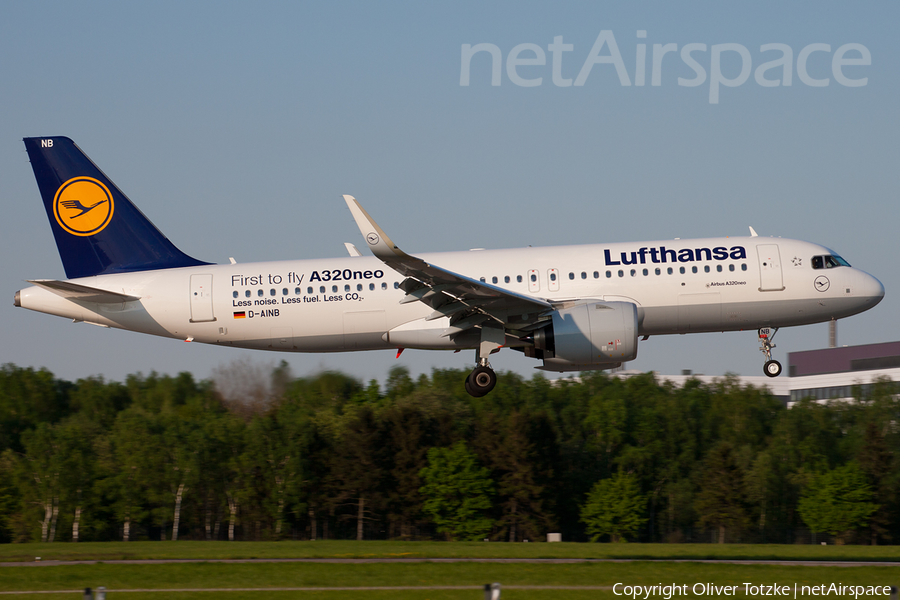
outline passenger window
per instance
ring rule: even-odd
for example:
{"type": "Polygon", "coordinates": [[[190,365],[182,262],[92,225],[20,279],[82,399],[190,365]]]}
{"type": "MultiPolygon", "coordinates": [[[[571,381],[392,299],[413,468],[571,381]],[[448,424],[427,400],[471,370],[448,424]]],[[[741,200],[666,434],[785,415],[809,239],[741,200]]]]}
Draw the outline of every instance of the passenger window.
{"type": "Polygon", "coordinates": [[[344,287],[344,291],[346,292],[350,292],[351,289],[349,284],[346,284],[344,287]]]}
{"type": "Polygon", "coordinates": [[[276,291],[273,287],[271,290],[270,288],[270,296],[274,296],[276,295],[276,291]]]}
{"type": "Polygon", "coordinates": [[[518,283],[522,283],[522,279],[523,279],[521,275],[518,275],[517,277],[517,281],[518,283]]]}
{"type": "Polygon", "coordinates": [[[394,282],[394,289],[399,289],[400,287],[400,286],[399,282],[394,282]]]}
{"type": "Polygon", "coordinates": [[[239,296],[239,294],[237,290],[233,291],[233,298],[238,298],[239,296]]]}
{"type": "Polygon", "coordinates": [[[668,275],[672,275],[673,273],[673,269],[672,267],[668,267],[667,269],[667,273],[668,275]]]}
{"type": "Polygon", "coordinates": [[[296,287],[294,291],[294,294],[297,295],[301,295],[302,291],[300,287],[296,287]]]}
{"type": "Polygon", "coordinates": [[[282,292],[282,296],[283,294],[285,296],[289,294],[288,288],[283,288],[282,292]]]}
{"type": "Polygon", "coordinates": [[[735,268],[733,264],[729,264],[729,271],[731,272],[735,271],[735,268]]]}
{"type": "Polygon", "coordinates": [[[307,292],[308,294],[312,294],[313,292],[313,288],[311,285],[309,288],[308,286],[307,292]]]}
{"type": "Polygon", "coordinates": [[[624,272],[623,270],[619,270],[618,273],[619,278],[624,277],[624,272]]]}
{"type": "Polygon", "coordinates": [[[264,292],[261,288],[260,290],[259,288],[257,296],[258,295],[260,297],[264,296],[264,292]]]}
{"type": "Polygon", "coordinates": [[[656,276],[661,275],[661,270],[660,268],[656,268],[655,271],[656,276]]]}
{"type": "Polygon", "coordinates": [[[249,289],[245,291],[245,297],[250,298],[251,296],[251,292],[249,289]]]}
{"type": "Polygon", "coordinates": [[[574,280],[575,278],[575,276],[574,272],[570,272],[569,274],[569,278],[570,280],[574,280]]]}
{"type": "Polygon", "coordinates": [[[582,272],[581,275],[582,280],[587,279],[587,274],[586,272],[582,272]]]}
{"type": "Polygon", "coordinates": [[[511,281],[510,276],[505,276],[504,278],[504,282],[508,284],[511,281]]]}
{"type": "Polygon", "coordinates": [[[704,271],[705,273],[709,273],[710,271],[710,267],[709,265],[705,265],[704,267],[704,271]]]}
{"type": "Polygon", "coordinates": [[[497,284],[498,283],[498,279],[495,275],[493,278],[492,276],[492,282],[493,284],[497,284]]]}
{"type": "Polygon", "coordinates": [[[387,290],[388,287],[386,282],[382,282],[382,290],[387,290]]]}
{"type": "Polygon", "coordinates": [[[531,274],[530,278],[532,283],[537,281],[537,277],[536,274],[531,274]]]}
{"type": "Polygon", "coordinates": [[[630,272],[630,274],[633,278],[636,274],[636,270],[635,269],[631,269],[630,272]]]}
{"type": "Polygon", "coordinates": [[[363,289],[363,285],[361,284],[357,284],[357,291],[362,291],[363,289]]]}
{"type": "Polygon", "coordinates": [[[717,272],[722,272],[723,270],[723,268],[721,264],[720,264],[718,265],[717,266],[717,272]]]}
{"type": "Polygon", "coordinates": [[[549,276],[551,282],[555,282],[557,278],[556,274],[555,272],[551,272],[549,276]]]}
{"type": "Polygon", "coordinates": [[[692,273],[696,274],[697,272],[698,274],[698,267],[696,266],[692,266],[692,273]]]}
{"type": "Polygon", "coordinates": [[[320,293],[324,293],[323,294],[327,291],[326,290],[325,286],[320,286],[320,293]]]}
{"type": "Polygon", "coordinates": [[[486,283],[486,279],[485,277],[481,277],[480,280],[482,283],[486,283]]]}
{"type": "Polygon", "coordinates": [[[593,278],[595,279],[599,279],[600,275],[598,271],[594,271],[593,274],[593,278]]]}
{"type": "Polygon", "coordinates": [[[332,288],[332,293],[337,293],[338,289],[338,287],[337,285],[333,285],[332,288]]]}
{"type": "Polygon", "coordinates": [[[746,264],[742,264],[741,266],[741,270],[743,271],[747,271],[748,268],[746,264]]]}
{"type": "Polygon", "coordinates": [[[607,278],[611,278],[612,276],[612,272],[610,271],[606,271],[606,276],[607,278]]]}
{"type": "Polygon", "coordinates": [[[642,272],[644,276],[650,275],[648,269],[644,268],[642,272]]]}

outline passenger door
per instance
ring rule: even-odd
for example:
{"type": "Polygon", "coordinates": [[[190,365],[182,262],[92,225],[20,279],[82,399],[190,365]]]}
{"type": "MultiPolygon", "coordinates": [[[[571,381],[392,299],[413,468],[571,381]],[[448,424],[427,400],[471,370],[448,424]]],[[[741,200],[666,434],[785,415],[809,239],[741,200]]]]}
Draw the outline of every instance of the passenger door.
{"type": "Polygon", "coordinates": [[[190,282],[190,296],[191,316],[190,320],[192,323],[216,321],[213,311],[212,284],[212,280],[213,276],[210,274],[197,274],[191,275],[190,282]]]}
{"type": "Polygon", "coordinates": [[[777,244],[764,244],[757,246],[758,258],[760,274],[760,291],[781,291],[785,289],[783,282],[783,278],[780,257],[779,248],[777,244]]]}

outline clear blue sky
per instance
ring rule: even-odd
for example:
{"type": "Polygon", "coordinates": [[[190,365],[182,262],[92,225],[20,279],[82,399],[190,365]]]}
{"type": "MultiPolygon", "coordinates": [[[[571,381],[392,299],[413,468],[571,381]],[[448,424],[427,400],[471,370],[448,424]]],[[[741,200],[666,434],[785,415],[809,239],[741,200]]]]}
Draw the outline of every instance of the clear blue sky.
{"type": "MultiPolygon", "coordinates": [[[[362,379],[383,378],[391,364],[405,364],[415,373],[470,365],[471,355],[407,351],[398,362],[391,353],[315,355],[251,353],[97,328],[12,307],[13,294],[29,279],[65,277],[20,138],[43,135],[71,136],[174,243],[193,257],[218,262],[342,256],[344,241],[359,242],[359,233],[339,195],[354,194],[404,249],[414,252],[747,234],[750,224],[761,234],[822,242],[883,281],[888,296],[875,310],[839,323],[841,345],[900,340],[898,280],[900,38],[896,34],[900,5],[896,2],[845,3],[597,2],[535,3],[309,2],[34,2],[0,3],[0,175],[2,282],[0,362],[47,368],[63,378],[187,370],[204,379],[217,367],[247,356],[258,362],[286,359],[298,376],[333,367],[362,379]],[[583,86],[555,85],[550,46],[559,35],[573,50],[561,53],[560,77],[575,80],[603,30],[612,31],[631,85],[623,86],[613,64],[595,64],[583,86]],[[782,54],[759,49],[772,42],[790,46],[792,86],[763,87],[756,82],[755,69],[782,54]],[[462,45],[493,44],[503,53],[500,86],[492,86],[488,53],[473,58],[470,85],[460,86],[462,45]],[[871,65],[842,67],[846,77],[868,80],[859,88],[838,84],[832,69],[833,55],[844,44],[862,44],[871,55],[871,65]],[[722,77],[736,79],[741,71],[740,54],[724,44],[747,47],[752,67],[745,84],[719,88],[718,104],[710,104],[713,45],[720,47],[722,77]],[[507,57],[520,43],[540,46],[547,64],[514,66],[513,75],[543,81],[535,87],[518,86],[509,77],[507,57]],[[679,53],[686,44],[706,44],[707,51],[692,54],[707,75],[704,84],[690,88],[677,82],[697,77],[679,53]],[[822,88],[805,84],[797,70],[798,55],[811,44],[828,44],[830,52],[812,52],[805,62],[809,77],[830,82],[822,88]],[[662,57],[659,86],[651,85],[653,44],[677,44],[677,50],[662,57]],[[646,44],[646,85],[635,86],[637,44],[646,44]]],[[[630,368],[677,372],[760,374],[762,362],[754,332],[650,338],[630,368]]],[[[776,356],[826,345],[826,324],[779,332],[776,356]]],[[[493,359],[494,366],[530,375],[536,362],[506,350],[493,359]]],[[[764,74],[769,81],[782,78],[778,67],[764,74]]],[[[536,57],[527,47],[518,58],[536,57]]]]}

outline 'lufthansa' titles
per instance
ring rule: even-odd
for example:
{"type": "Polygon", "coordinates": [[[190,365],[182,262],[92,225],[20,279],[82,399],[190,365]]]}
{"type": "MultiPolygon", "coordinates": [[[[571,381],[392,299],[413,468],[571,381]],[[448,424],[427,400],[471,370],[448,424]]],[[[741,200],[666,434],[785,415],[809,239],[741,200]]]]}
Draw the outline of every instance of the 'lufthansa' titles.
{"type": "Polygon", "coordinates": [[[725,247],[669,249],[664,246],[649,248],[643,247],[635,251],[624,251],[619,253],[618,260],[614,259],[609,249],[604,250],[605,266],[630,265],[653,263],[657,264],[674,263],[682,263],[700,261],[710,261],[741,260],[747,258],[745,247],[739,246],[734,246],[729,249],[725,247]]]}

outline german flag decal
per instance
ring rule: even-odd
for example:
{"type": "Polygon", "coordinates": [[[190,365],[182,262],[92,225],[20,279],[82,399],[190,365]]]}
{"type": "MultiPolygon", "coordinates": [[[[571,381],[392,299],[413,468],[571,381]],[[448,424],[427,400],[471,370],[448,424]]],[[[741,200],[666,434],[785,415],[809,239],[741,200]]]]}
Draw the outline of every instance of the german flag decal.
{"type": "Polygon", "coordinates": [[[235,312],[233,313],[234,319],[242,319],[246,318],[246,314],[245,311],[238,311],[240,312],[235,312]]]}

